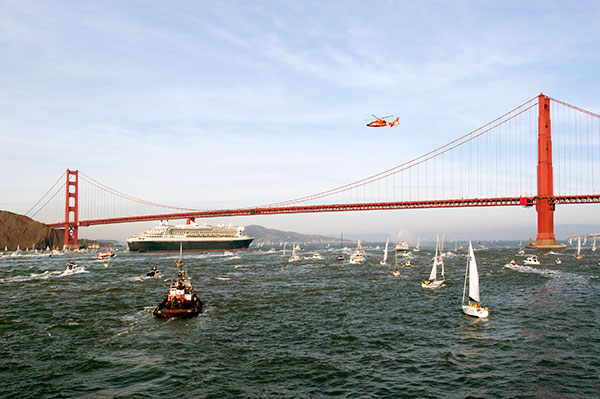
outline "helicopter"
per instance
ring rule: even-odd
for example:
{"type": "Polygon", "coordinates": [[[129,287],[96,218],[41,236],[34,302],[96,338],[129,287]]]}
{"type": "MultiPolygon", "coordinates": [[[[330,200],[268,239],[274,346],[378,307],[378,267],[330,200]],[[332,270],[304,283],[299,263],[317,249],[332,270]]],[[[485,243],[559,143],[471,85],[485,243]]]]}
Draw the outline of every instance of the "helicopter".
{"type": "Polygon", "coordinates": [[[394,117],[391,115],[383,117],[379,117],[373,114],[372,115],[376,120],[371,122],[366,125],[368,127],[380,127],[389,126],[391,127],[399,125],[399,117],[398,117],[392,122],[386,122],[385,120],[386,118],[390,118],[394,117]]]}

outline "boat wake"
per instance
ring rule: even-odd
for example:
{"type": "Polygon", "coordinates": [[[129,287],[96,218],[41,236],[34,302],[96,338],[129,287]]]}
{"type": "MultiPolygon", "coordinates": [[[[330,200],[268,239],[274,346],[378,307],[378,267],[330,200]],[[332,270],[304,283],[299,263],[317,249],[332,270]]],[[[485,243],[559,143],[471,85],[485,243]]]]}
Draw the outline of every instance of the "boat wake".
{"type": "Polygon", "coordinates": [[[26,276],[16,276],[3,279],[0,279],[0,283],[11,282],[20,282],[36,280],[45,280],[51,278],[58,277],[62,277],[74,274],[83,273],[89,273],[83,266],[77,267],[71,270],[55,271],[45,271],[41,273],[32,273],[26,276]]]}
{"type": "Polygon", "coordinates": [[[525,273],[531,273],[549,276],[554,276],[559,274],[559,272],[555,270],[545,269],[537,269],[533,267],[529,266],[521,265],[516,264],[518,265],[505,264],[504,267],[507,268],[520,272],[525,273]]]}
{"type": "Polygon", "coordinates": [[[63,271],[56,277],[61,277],[70,275],[74,274],[85,273],[90,273],[82,266],[77,266],[72,269],[63,271]]]}

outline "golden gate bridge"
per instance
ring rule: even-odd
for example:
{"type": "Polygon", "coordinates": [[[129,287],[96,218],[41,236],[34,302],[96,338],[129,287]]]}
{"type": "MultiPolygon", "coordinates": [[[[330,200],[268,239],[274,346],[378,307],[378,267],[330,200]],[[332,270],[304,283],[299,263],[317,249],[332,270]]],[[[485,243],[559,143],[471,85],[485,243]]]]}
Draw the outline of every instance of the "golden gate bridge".
{"type": "Polygon", "coordinates": [[[65,228],[65,246],[77,246],[79,227],[108,224],[173,219],[322,212],[335,212],[398,209],[506,206],[535,206],[537,213],[537,233],[534,248],[556,248],[557,244],[554,234],[554,213],[556,204],[579,204],[600,203],[600,115],[545,95],[540,94],[488,123],[444,145],[415,158],[368,177],[330,189],[288,200],[261,205],[229,209],[193,209],[155,203],[123,193],[95,180],[79,170],[66,170],[54,184],[25,214],[54,228],[65,228]]]}

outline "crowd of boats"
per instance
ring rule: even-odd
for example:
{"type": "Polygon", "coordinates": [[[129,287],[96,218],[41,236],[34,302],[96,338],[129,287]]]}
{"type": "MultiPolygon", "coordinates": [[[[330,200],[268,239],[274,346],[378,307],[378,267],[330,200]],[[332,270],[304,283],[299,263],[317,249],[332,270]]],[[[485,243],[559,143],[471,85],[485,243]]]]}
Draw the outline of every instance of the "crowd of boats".
{"type": "MultiPolygon", "coordinates": [[[[236,257],[229,249],[247,249],[253,239],[243,234],[243,229],[238,226],[217,226],[199,225],[189,218],[184,226],[173,226],[163,222],[158,227],[128,238],[129,252],[173,252],[177,243],[179,248],[179,258],[175,265],[177,273],[170,284],[167,296],[153,311],[154,316],[160,318],[183,318],[196,316],[201,313],[203,304],[193,291],[191,281],[183,262],[183,251],[210,250],[224,250],[224,254],[236,257]]],[[[462,303],[462,310],[467,315],[479,318],[486,318],[489,314],[488,308],[481,305],[481,299],[479,289],[479,277],[474,248],[470,240],[467,251],[462,303]]],[[[454,251],[444,251],[444,238],[440,242],[439,235],[436,239],[435,251],[429,276],[419,284],[425,289],[438,289],[446,285],[444,258],[458,255],[463,246],[455,242],[454,251]]],[[[420,238],[411,252],[407,242],[400,240],[393,244],[392,249],[388,238],[383,249],[383,256],[379,264],[388,267],[389,254],[393,251],[394,265],[391,275],[398,278],[401,274],[399,264],[407,268],[413,267],[411,260],[420,250],[420,238]]],[[[354,250],[343,246],[343,233],[335,260],[353,265],[368,264],[362,244],[359,239],[354,250]]],[[[56,256],[65,255],[74,252],[45,249],[47,251],[22,251],[17,246],[17,250],[0,252],[0,257],[33,256],[56,256]]],[[[296,243],[292,244],[291,253],[287,258],[287,243],[284,243],[281,256],[289,263],[306,259],[319,260],[324,258],[318,251],[313,251],[311,256],[300,258],[301,246],[296,243]]],[[[94,254],[94,259],[108,267],[117,253],[114,249],[109,248],[94,254]]],[[[524,266],[539,266],[540,262],[536,254],[526,254],[520,243],[517,256],[526,257],[523,261],[524,266]]],[[[571,237],[569,241],[577,240],[576,259],[581,259],[582,238],[585,245],[585,236],[571,237]]],[[[64,272],[71,273],[81,269],[76,263],[68,261],[64,272]]],[[[161,275],[156,266],[152,266],[145,276],[150,277],[157,277],[161,275]]],[[[513,258],[506,266],[510,267],[520,266],[513,258]]],[[[266,253],[271,255],[279,252],[272,246],[266,253]]],[[[335,252],[334,248],[327,243],[326,251],[335,252]]],[[[557,265],[562,263],[560,257],[553,259],[557,265]]],[[[591,251],[596,251],[595,235],[591,251]]],[[[480,241],[477,249],[487,249],[480,241]]],[[[86,250],[75,250],[80,253],[86,250]]],[[[554,255],[560,254],[549,252],[554,255]]]]}

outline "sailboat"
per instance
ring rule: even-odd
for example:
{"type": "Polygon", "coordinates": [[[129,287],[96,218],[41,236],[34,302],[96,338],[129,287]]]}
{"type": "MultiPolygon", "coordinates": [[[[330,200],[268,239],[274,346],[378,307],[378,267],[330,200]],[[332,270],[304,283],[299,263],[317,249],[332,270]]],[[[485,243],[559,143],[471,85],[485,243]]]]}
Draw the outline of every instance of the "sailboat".
{"type": "Polygon", "coordinates": [[[282,255],[280,256],[285,257],[286,255],[286,250],[287,242],[285,242],[282,255]]]}
{"type": "Polygon", "coordinates": [[[419,252],[420,250],[420,237],[418,237],[417,243],[415,249],[414,247],[413,252],[419,252]]]}
{"type": "Polygon", "coordinates": [[[479,284],[477,265],[471,241],[469,241],[469,245],[465,275],[462,303],[463,312],[467,315],[480,318],[484,318],[488,317],[488,307],[482,308],[479,303],[480,299],[479,284]],[[465,298],[467,282],[467,276],[469,283],[468,304],[465,306],[465,298]]]}
{"type": "Polygon", "coordinates": [[[429,279],[422,282],[421,285],[424,288],[428,288],[433,289],[441,287],[445,283],[444,274],[444,265],[442,257],[438,257],[439,249],[439,237],[436,236],[436,247],[435,254],[431,271],[429,279]],[[441,265],[441,279],[437,281],[437,268],[438,264],[441,265]]]}
{"type": "Polygon", "coordinates": [[[296,254],[296,250],[297,246],[295,244],[293,247],[292,254],[288,260],[288,262],[294,262],[299,260],[301,258],[296,254]]]}
{"type": "Polygon", "coordinates": [[[344,260],[343,252],[342,248],[343,244],[343,232],[341,232],[340,249],[340,253],[336,256],[336,260],[344,260]]]}
{"type": "Polygon", "coordinates": [[[595,252],[597,248],[596,247],[596,238],[594,235],[594,237],[591,249],[594,253],[595,252]]]}
{"type": "Polygon", "coordinates": [[[380,262],[381,265],[387,265],[388,250],[389,240],[389,236],[387,240],[386,239],[386,243],[385,247],[383,260],[381,261],[380,262]]]}
{"type": "Polygon", "coordinates": [[[400,271],[398,268],[398,256],[397,251],[394,251],[395,258],[394,267],[393,274],[392,272],[393,277],[399,277],[400,275],[400,271]]]}
{"type": "Polygon", "coordinates": [[[581,255],[581,237],[576,238],[578,239],[577,253],[575,257],[577,258],[575,259],[583,259],[583,255],[581,255]]]}

